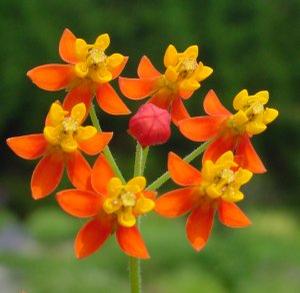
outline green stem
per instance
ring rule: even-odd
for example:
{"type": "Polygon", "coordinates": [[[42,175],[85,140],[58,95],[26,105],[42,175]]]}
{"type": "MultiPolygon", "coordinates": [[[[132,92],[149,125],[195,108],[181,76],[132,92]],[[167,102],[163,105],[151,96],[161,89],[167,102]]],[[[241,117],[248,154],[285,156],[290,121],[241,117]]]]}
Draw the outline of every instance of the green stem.
{"type": "MultiPolygon", "coordinates": [[[[170,179],[170,175],[168,171],[167,171],[159,177],[147,187],[147,190],[156,190],[160,187],[166,182],[170,179]]],[[[184,157],[184,161],[188,162],[188,163],[192,161],[198,156],[202,153],[203,153],[207,146],[209,145],[210,141],[209,141],[202,144],[188,155],[184,157]]]]}
{"type": "MultiPolygon", "coordinates": [[[[125,180],[114,158],[108,146],[106,146],[103,151],[104,154],[106,158],[109,162],[113,170],[117,177],[119,177],[124,184],[125,182],[125,180]]],[[[98,119],[96,113],[94,105],[91,105],[90,113],[90,117],[92,121],[93,126],[100,132],[102,132],[102,130],[98,119]]]]}
{"type": "MultiPolygon", "coordinates": [[[[141,273],[140,260],[136,258],[132,257],[129,257],[129,273],[131,288],[131,293],[140,293],[141,291],[141,273]]],[[[149,148],[148,147],[144,149],[143,149],[139,143],[137,143],[136,150],[135,158],[134,171],[134,177],[138,176],[142,176],[144,171],[148,153],[149,148]]],[[[137,225],[139,228],[140,224],[140,219],[138,219],[137,221],[137,225]]]]}

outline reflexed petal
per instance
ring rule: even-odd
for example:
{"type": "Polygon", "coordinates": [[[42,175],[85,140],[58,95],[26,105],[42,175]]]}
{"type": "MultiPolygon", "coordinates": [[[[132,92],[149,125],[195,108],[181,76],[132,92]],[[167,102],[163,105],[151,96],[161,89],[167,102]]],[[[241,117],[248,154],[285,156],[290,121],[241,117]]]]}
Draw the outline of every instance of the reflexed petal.
{"type": "Polygon", "coordinates": [[[170,152],[168,156],[168,170],[172,179],[176,184],[184,186],[198,185],[201,181],[201,173],[195,168],[194,167],[183,160],[173,152],[170,152]]]}
{"type": "Polygon", "coordinates": [[[219,204],[218,211],[219,218],[220,222],[226,226],[233,228],[240,228],[248,226],[252,223],[251,222],[247,216],[246,216],[236,204],[228,202],[221,200],[219,204]]]}
{"type": "Polygon", "coordinates": [[[178,54],[176,49],[173,45],[169,45],[167,49],[166,50],[164,57],[164,63],[165,67],[174,66],[178,63],[178,54]]]}
{"type": "Polygon", "coordinates": [[[213,90],[210,90],[207,94],[204,99],[204,108],[205,112],[209,115],[219,115],[228,116],[232,114],[222,105],[222,104],[216,94],[213,90]]]}
{"type": "Polygon", "coordinates": [[[32,134],[30,135],[19,136],[8,138],[6,141],[8,145],[15,154],[24,159],[30,160],[35,159],[43,155],[46,149],[48,144],[46,140],[45,139],[43,134],[32,134]]]}
{"type": "Polygon", "coordinates": [[[67,87],[74,78],[73,65],[55,64],[45,64],[47,65],[42,65],[34,68],[27,72],[27,76],[32,80],[32,82],[42,89],[50,91],[55,91],[60,90],[67,87]]]}
{"type": "Polygon", "coordinates": [[[159,93],[151,97],[148,101],[148,102],[153,104],[163,109],[169,110],[171,104],[174,97],[168,92],[161,94],[161,91],[164,91],[162,90],[160,90],[159,93]]]}
{"type": "Polygon", "coordinates": [[[79,151],[75,151],[77,152],[70,153],[67,158],[67,172],[70,182],[71,180],[72,185],[81,190],[91,190],[91,168],[89,164],[79,151]]]}
{"type": "Polygon", "coordinates": [[[181,99],[182,98],[177,98],[173,101],[171,109],[171,116],[172,120],[175,125],[178,125],[179,122],[184,119],[190,118],[190,116],[181,99]]]}
{"type": "Polygon", "coordinates": [[[108,34],[106,33],[104,34],[102,34],[98,36],[95,42],[95,47],[100,50],[103,51],[109,46],[110,42],[110,38],[108,34]]]}
{"type": "Polygon", "coordinates": [[[118,226],[116,233],[116,237],[121,249],[123,250],[123,252],[130,256],[138,258],[145,259],[150,258],[149,254],[142,238],[136,226],[129,228],[118,226]]]}
{"type": "Polygon", "coordinates": [[[214,209],[208,206],[204,207],[200,206],[193,211],[188,218],[186,225],[186,229],[187,237],[190,243],[197,252],[204,248],[210,235],[213,224],[214,214],[214,209]]]}
{"type": "Polygon", "coordinates": [[[159,214],[163,216],[171,218],[180,216],[188,212],[192,209],[194,205],[197,201],[198,197],[193,188],[180,188],[182,189],[177,189],[166,193],[161,196],[156,200],[156,204],[155,211],[159,214]]]}
{"type": "Polygon", "coordinates": [[[57,200],[61,208],[67,213],[71,215],[79,218],[83,218],[95,216],[98,214],[102,206],[102,200],[101,196],[95,193],[88,191],[79,190],[73,189],[64,190],[57,193],[57,200]]]}
{"type": "Polygon", "coordinates": [[[100,154],[98,158],[94,164],[92,171],[92,175],[91,179],[92,185],[95,191],[101,194],[107,194],[107,190],[108,184],[111,178],[115,176],[113,171],[111,167],[104,156],[104,155],[100,154]]]}
{"type": "Polygon", "coordinates": [[[91,126],[86,126],[82,127],[82,126],[78,128],[76,138],[77,140],[82,141],[90,140],[92,138],[97,134],[97,129],[95,127],[91,126]]]}
{"type": "Polygon", "coordinates": [[[98,103],[101,109],[110,114],[115,115],[124,115],[132,113],[130,111],[121,99],[113,88],[109,83],[105,83],[98,86],[96,97],[98,103]]]}
{"type": "Polygon", "coordinates": [[[130,78],[119,77],[119,86],[122,93],[126,97],[134,100],[138,100],[143,99],[150,95],[155,90],[155,86],[156,80],[155,78],[144,79],[130,78]]]}
{"type": "Polygon", "coordinates": [[[128,181],[128,183],[126,185],[126,189],[128,189],[128,191],[135,192],[139,192],[145,189],[146,185],[146,181],[145,177],[141,176],[137,176],[128,181]]]}
{"type": "Polygon", "coordinates": [[[54,191],[59,184],[61,180],[63,174],[64,166],[64,162],[62,156],[59,154],[51,154],[42,158],[35,168],[31,180],[31,187],[32,195],[34,199],[39,199],[45,197],[54,191]]]}
{"type": "Polygon", "coordinates": [[[76,87],[69,91],[64,100],[63,105],[64,109],[68,110],[69,112],[76,104],[81,103],[81,102],[85,104],[86,108],[86,111],[87,115],[91,104],[91,103],[93,96],[91,89],[86,86],[81,85],[81,86],[76,87]]]}
{"type": "Polygon", "coordinates": [[[89,256],[101,247],[110,235],[112,232],[112,224],[109,220],[96,218],[84,225],[78,233],[76,237],[74,249],[75,249],[75,253],[77,258],[83,258],[89,256]]]}
{"type": "Polygon", "coordinates": [[[143,56],[140,61],[140,62],[138,66],[138,76],[141,78],[155,78],[160,76],[161,74],[153,65],[150,60],[147,56],[143,56]]]}
{"type": "Polygon", "coordinates": [[[236,152],[235,160],[241,167],[249,170],[254,173],[265,173],[266,169],[264,165],[255,150],[247,134],[243,136],[241,136],[237,145],[236,152]]]}
{"type": "Polygon", "coordinates": [[[65,62],[73,64],[77,62],[78,60],[76,54],[76,50],[75,45],[76,41],[76,37],[69,29],[65,29],[60,40],[59,47],[59,53],[61,57],[65,62]]]}
{"type": "Polygon", "coordinates": [[[99,131],[96,135],[91,138],[87,140],[78,142],[79,146],[79,147],[81,150],[89,155],[95,155],[101,152],[108,144],[112,138],[113,134],[112,132],[103,132],[99,133],[99,131]]]}
{"type": "Polygon", "coordinates": [[[71,111],[70,117],[71,117],[79,123],[77,124],[81,124],[83,121],[85,117],[86,113],[86,107],[84,103],[79,103],[75,105],[74,106],[71,111]]]}
{"type": "Polygon", "coordinates": [[[184,136],[193,141],[200,142],[206,141],[214,137],[218,134],[220,127],[225,118],[222,116],[198,116],[200,117],[195,117],[182,120],[179,123],[179,127],[180,131],[184,136]]]}

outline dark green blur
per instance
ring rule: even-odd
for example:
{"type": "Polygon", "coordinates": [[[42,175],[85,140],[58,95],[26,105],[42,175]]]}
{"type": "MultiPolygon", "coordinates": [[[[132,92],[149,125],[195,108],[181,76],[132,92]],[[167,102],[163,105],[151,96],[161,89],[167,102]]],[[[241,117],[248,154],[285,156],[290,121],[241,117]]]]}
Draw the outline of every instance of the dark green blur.
{"type": "MultiPolygon", "coordinates": [[[[38,202],[31,200],[29,185],[31,174],[36,162],[26,161],[16,157],[6,146],[5,139],[11,136],[41,132],[45,115],[53,101],[64,97],[64,92],[46,92],[34,86],[26,76],[26,71],[38,65],[61,62],[58,53],[58,43],[64,28],[68,27],[78,36],[92,42],[100,33],[107,32],[112,37],[109,52],[119,52],[129,56],[129,62],[122,75],[134,77],[140,57],[145,54],[151,59],[158,69],[162,69],[162,59],[166,46],[172,42],[180,51],[192,44],[198,44],[200,48],[200,60],[214,69],[213,74],[186,104],[192,115],[203,114],[202,100],[208,90],[213,88],[227,107],[232,109],[232,97],[245,87],[251,94],[264,89],[270,92],[269,106],[278,109],[280,114],[277,120],[271,124],[265,133],[254,137],[253,142],[268,170],[268,174],[256,176],[246,190],[245,208],[251,210],[259,210],[262,215],[265,208],[278,209],[284,208],[287,215],[291,216],[299,212],[300,196],[300,138],[299,134],[300,114],[299,86],[300,80],[299,36],[300,0],[248,0],[184,1],[178,0],[124,1],[118,0],[102,1],[98,0],[74,1],[2,0],[0,4],[0,65],[1,79],[0,134],[1,138],[0,151],[0,213],[9,212],[12,218],[22,219],[31,233],[30,219],[43,207],[58,209],[53,196],[38,202]]],[[[212,247],[200,267],[200,283],[216,284],[202,292],[263,292],[271,287],[255,287],[245,290],[248,279],[239,278],[239,283],[229,271],[239,272],[238,268],[222,267],[220,272],[215,268],[215,262],[229,261],[222,253],[237,259],[233,265],[238,267],[238,254],[243,254],[242,249],[237,253],[220,250],[216,240],[213,248],[218,250],[219,257],[211,257],[215,253],[212,247]]],[[[104,129],[115,133],[111,148],[126,177],[132,177],[135,143],[126,133],[129,117],[114,117],[97,110],[104,129]]],[[[150,182],[166,170],[166,153],[171,150],[183,156],[187,154],[198,145],[183,138],[173,126],[173,136],[169,143],[150,150],[146,175],[150,182]]],[[[155,261],[144,270],[156,270],[159,264],[165,271],[156,287],[152,284],[156,277],[153,273],[146,273],[148,292],[178,292],[167,289],[171,279],[166,272],[174,265],[167,255],[163,264],[155,261]]],[[[195,282],[196,277],[194,268],[202,261],[199,254],[196,260],[182,269],[188,271],[184,283],[195,282]]],[[[9,266],[24,270],[31,260],[18,258],[11,260],[2,260],[9,266]]],[[[73,284],[61,291],[58,286],[41,287],[32,292],[67,292],[77,286],[73,284]]],[[[246,269],[245,273],[251,272],[251,284],[264,277],[255,270],[246,269]]],[[[244,239],[236,238],[238,249],[247,244],[247,230],[243,230],[244,239]]],[[[140,104],[123,98],[126,103],[134,113],[140,104]]],[[[244,263],[254,262],[257,254],[248,251],[248,258],[243,259],[244,263]]],[[[48,267],[53,270],[60,266],[61,259],[54,259],[48,267]]],[[[25,275],[28,293],[37,280],[30,284],[32,276],[25,275]]],[[[267,240],[258,238],[256,242],[252,239],[251,245],[263,246],[267,240]]],[[[76,270],[75,277],[80,278],[80,270],[73,263],[66,268],[76,270]]],[[[183,247],[182,257],[191,258],[192,252],[183,247]]],[[[225,232],[224,245],[233,245],[228,242],[231,231],[225,232]]],[[[181,252],[169,254],[181,261],[181,252]]],[[[183,286],[180,292],[198,292],[183,286]]],[[[181,274],[179,270],[174,273],[174,280],[179,284],[176,276],[181,274]]],[[[109,272],[105,273],[104,282],[109,281],[109,272]]],[[[289,276],[284,275],[281,280],[288,283],[289,276]]],[[[118,287],[123,289],[124,274],[118,287]]],[[[119,292],[103,288],[101,292],[119,292]]],[[[281,254],[269,256],[278,260],[281,254]]],[[[69,187],[67,180],[61,186],[69,187]]],[[[68,253],[65,262],[72,258],[68,253]]],[[[110,271],[117,275],[110,264],[110,271]]],[[[151,247],[151,235],[147,239],[151,247]]],[[[115,247],[108,252],[116,253],[115,247]]],[[[256,233],[253,225],[251,235],[256,233]]],[[[101,260],[97,265],[93,265],[101,268],[101,260]]],[[[90,292],[98,292],[91,287],[90,292]]],[[[266,269],[272,266],[267,262],[266,269]]],[[[283,232],[281,239],[285,243],[283,232]]],[[[153,255],[156,260],[160,255],[153,255]]],[[[164,219],[156,220],[158,224],[164,219]]],[[[180,243],[178,249],[185,244],[180,243]]]]}

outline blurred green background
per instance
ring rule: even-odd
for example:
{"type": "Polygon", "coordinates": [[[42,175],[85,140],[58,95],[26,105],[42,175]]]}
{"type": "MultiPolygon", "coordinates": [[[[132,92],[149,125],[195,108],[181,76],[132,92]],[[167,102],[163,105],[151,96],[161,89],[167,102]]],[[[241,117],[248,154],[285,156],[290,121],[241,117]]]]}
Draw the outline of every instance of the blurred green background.
{"type": "MultiPolygon", "coordinates": [[[[4,143],[6,137],[42,131],[44,118],[51,102],[64,96],[64,92],[56,93],[45,92],[35,87],[26,77],[26,71],[37,65],[60,61],[58,54],[58,42],[64,28],[68,27],[77,35],[91,42],[101,33],[108,32],[112,40],[109,52],[119,52],[131,57],[123,76],[136,76],[136,67],[141,56],[146,53],[158,68],[162,69],[163,52],[169,43],[174,44],[180,51],[192,44],[200,45],[200,59],[206,64],[214,68],[214,73],[186,104],[192,115],[202,114],[202,98],[210,88],[214,88],[224,103],[231,109],[232,97],[244,87],[251,93],[264,89],[270,90],[270,106],[279,109],[280,115],[265,133],[253,139],[254,144],[269,170],[267,174],[256,176],[246,190],[246,200],[241,204],[253,222],[253,227],[243,230],[230,230],[216,223],[211,239],[203,252],[196,254],[188,245],[184,235],[184,219],[169,221],[153,215],[144,218],[142,231],[152,256],[151,260],[143,263],[143,273],[146,293],[214,292],[300,292],[300,232],[299,228],[300,180],[299,126],[300,118],[299,86],[300,80],[299,36],[300,0],[252,0],[184,1],[178,0],[124,1],[113,0],[107,1],[75,1],[1,0],[0,5],[0,21],[1,43],[0,50],[1,94],[0,121],[1,148],[0,199],[0,292],[9,293],[24,289],[27,293],[94,292],[124,292],[128,291],[127,276],[127,259],[118,249],[112,238],[99,253],[86,260],[78,261],[73,256],[72,241],[82,222],[65,215],[57,206],[53,195],[42,201],[32,201],[28,184],[35,163],[22,160],[13,155],[4,143]]],[[[128,179],[132,174],[134,142],[126,133],[128,117],[116,118],[99,111],[99,116],[105,130],[112,130],[116,133],[110,146],[128,179]]],[[[181,155],[189,153],[197,145],[186,140],[173,127],[173,137],[168,144],[151,149],[146,175],[150,182],[165,170],[167,151],[172,150],[181,155]]],[[[124,98],[128,106],[135,111],[139,105],[124,98]]],[[[66,180],[61,186],[69,186],[66,180]]]]}

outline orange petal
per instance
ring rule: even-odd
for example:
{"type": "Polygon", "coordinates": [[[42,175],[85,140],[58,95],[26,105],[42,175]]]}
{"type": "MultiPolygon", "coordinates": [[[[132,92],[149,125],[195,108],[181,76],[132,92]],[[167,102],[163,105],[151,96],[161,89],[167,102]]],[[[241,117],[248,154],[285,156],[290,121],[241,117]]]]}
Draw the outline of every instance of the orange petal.
{"type": "Polygon", "coordinates": [[[168,170],[173,181],[177,184],[183,186],[188,186],[200,184],[201,180],[201,173],[195,168],[183,160],[173,152],[169,152],[168,159],[168,170]]]}
{"type": "Polygon", "coordinates": [[[228,116],[232,114],[222,105],[222,104],[216,94],[213,90],[210,90],[207,94],[204,99],[204,109],[207,114],[211,115],[215,115],[220,116],[218,115],[224,116],[228,116]]]}
{"type": "Polygon", "coordinates": [[[232,150],[233,152],[235,139],[233,136],[228,135],[224,135],[219,138],[209,145],[203,155],[203,160],[202,158],[203,163],[205,160],[211,160],[214,162],[224,153],[229,150],[232,150]]]}
{"type": "Polygon", "coordinates": [[[117,68],[115,68],[111,71],[112,75],[112,79],[114,79],[118,77],[122,72],[127,63],[128,59],[127,55],[126,57],[125,55],[124,60],[117,68]]]}
{"type": "Polygon", "coordinates": [[[241,136],[237,145],[236,151],[235,154],[235,160],[241,167],[249,170],[254,173],[264,173],[267,171],[264,165],[255,150],[247,134],[241,136]]]}
{"type": "Polygon", "coordinates": [[[161,74],[154,66],[151,62],[150,60],[147,56],[143,56],[140,61],[137,72],[138,72],[138,76],[141,78],[152,78],[159,77],[161,74]]]}
{"type": "Polygon", "coordinates": [[[251,221],[249,219],[241,210],[236,204],[228,202],[221,200],[219,204],[218,210],[218,214],[220,222],[226,226],[233,228],[240,228],[245,227],[251,225],[251,221]]]}
{"type": "Polygon", "coordinates": [[[47,65],[42,65],[34,68],[27,72],[27,76],[31,79],[33,83],[37,85],[39,88],[50,91],[55,91],[63,89],[67,87],[74,78],[73,65],[57,64],[45,64],[47,65]]]}
{"type": "Polygon", "coordinates": [[[61,154],[49,154],[51,155],[44,156],[39,162],[35,168],[31,180],[31,187],[32,195],[34,199],[40,199],[48,195],[54,191],[59,184],[61,180],[63,174],[64,166],[64,162],[61,154]]]}
{"type": "Polygon", "coordinates": [[[187,119],[181,120],[179,123],[179,127],[180,131],[184,136],[193,141],[200,142],[206,141],[212,138],[218,134],[221,125],[225,118],[221,116],[198,116],[200,117],[195,117],[187,119]]]}
{"type": "Polygon", "coordinates": [[[75,88],[71,89],[65,97],[63,103],[63,108],[68,111],[72,111],[71,110],[76,104],[81,103],[81,102],[85,104],[87,111],[86,109],[87,115],[93,98],[93,94],[91,90],[88,86],[84,86],[82,85],[75,88]]]}
{"type": "Polygon", "coordinates": [[[197,200],[197,197],[195,193],[193,188],[180,188],[182,189],[177,189],[166,193],[158,198],[156,202],[156,206],[155,211],[159,214],[163,216],[171,218],[180,216],[188,212],[192,209],[194,205],[197,200]]]}
{"type": "Polygon", "coordinates": [[[70,190],[65,190],[57,193],[57,200],[61,208],[67,213],[73,216],[81,218],[96,216],[99,212],[102,206],[102,200],[101,196],[93,192],[87,191],[82,191],[74,189],[68,189],[70,190]]]}
{"type": "Polygon", "coordinates": [[[186,100],[188,99],[193,95],[194,91],[187,91],[179,90],[179,95],[182,99],[186,100]]]}
{"type": "Polygon", "coordinates": [[[86,257],[90,255],[100,248],[105,242],[112,232],[112,226],[111,222],[105,219],[98,219],[98,218],[91,221],[84,225],[78,233],[75,240],[74,250],[75,250],[76,257],[80,259],[86,257]]]}
{"type": "Polygon", "coordinates": [[[187,237],[190,243],[195,250],[199,251],[204,248],[210,235],[213,224],[214,216],[214,209],[209,206],[203,207],[201,206],[192,211],[187,220],[186,227],[186,231],[187,237]]]}
{"type": "Polygon", "coordinates": [[[76,37],[70,30],[66,28],[63,33],[60,40],[59,45],[59,53],[61,57],[65,62],[69,63],[74,64],[78,62],[75,49],[76,37]]]}
{"type": "Polygon", "coordinates": [[[112,132],[98,132],[96,135],[89,139],[84,141],[79,142],[79,147],[81,150],[89,155],[95,155],[101,152],[108,144],[112,138],[113,134],[112,132]]]}
{"type": "Polygon", "coordinates": [[[136,226],[130,227],[131,228],[120,226],[118,226],[116,233],[116,237],[121,249],[128,255],[133,257],[142,259],[146,259],[150,258],[150,257],[144,242],[136,226]]]}
{"type": "Polygon", "coordinates": [[[99,155],[99,156],[94,164],[92,171],[92,175],[91,178],[92,186],[96,192],[100,193],[105,195],[107,192],[107,187],[108,183],[112,177],[116,176],[115,175],[111,167],[107,161],[104,155],[99,155]]]}
{"type": "Polygon", "coordinates": [[[165,109],[169,111],[170,106],[173,99],[173,97],[171,96],[167,96],[155,95],[149,99],[148,102],[153,104],[160,108],[165,109]]]}
{"type": "Polygon", "coordinates": [[[75,151],[75,152],[69,154],[67,158],[67,172],[69,179],[74,187],[75,187],[81,190],[91,190],[91,168],[89,164],[79,151],[75,151]]]}
{"type": "Polygon", "coordinates": [[[105,83],[99,85],[97,90],[96,97],[98,103],[101,109],[106,112],[113,115],[126,115],[131,113],[130,111],[121,99],[113,88],[109,83],[105,83]]]}
{"type": "Polygon", "coordinates": [[[32,135],[27,135],[8,138],[6,141],[8,145],[15,154],[24,159],[30,160],[35,159],[43,155],[46,149],[48,144],[46,140],[45,139],[43,134],[30,134],[32,135]]]}
{"type": "Polygon", "coordinates": [[[151,191],[145,190],[147,191],[143,191],[143,195],[146,197],[155,201],[156,200],[157,192],[153,191],[151,191]]]}
{"type": "Polygon", "coordinates": [[[155,86],[155,79],[147,79],[129,78],[119,77],[119,86],[121,91],[123,95],[130,99],[137,100],[143,99],[150,95],[153,91],[155,86]]]}
{"type": "Polygon", "coordinates": [[[171,109],[171,117],[173,122],[177,127],[179,122],[180,121],[184,119],[190,118],[190,116],[185,107],[183,103],[181,98],[177,98],[173,101],[171,109]]]}

